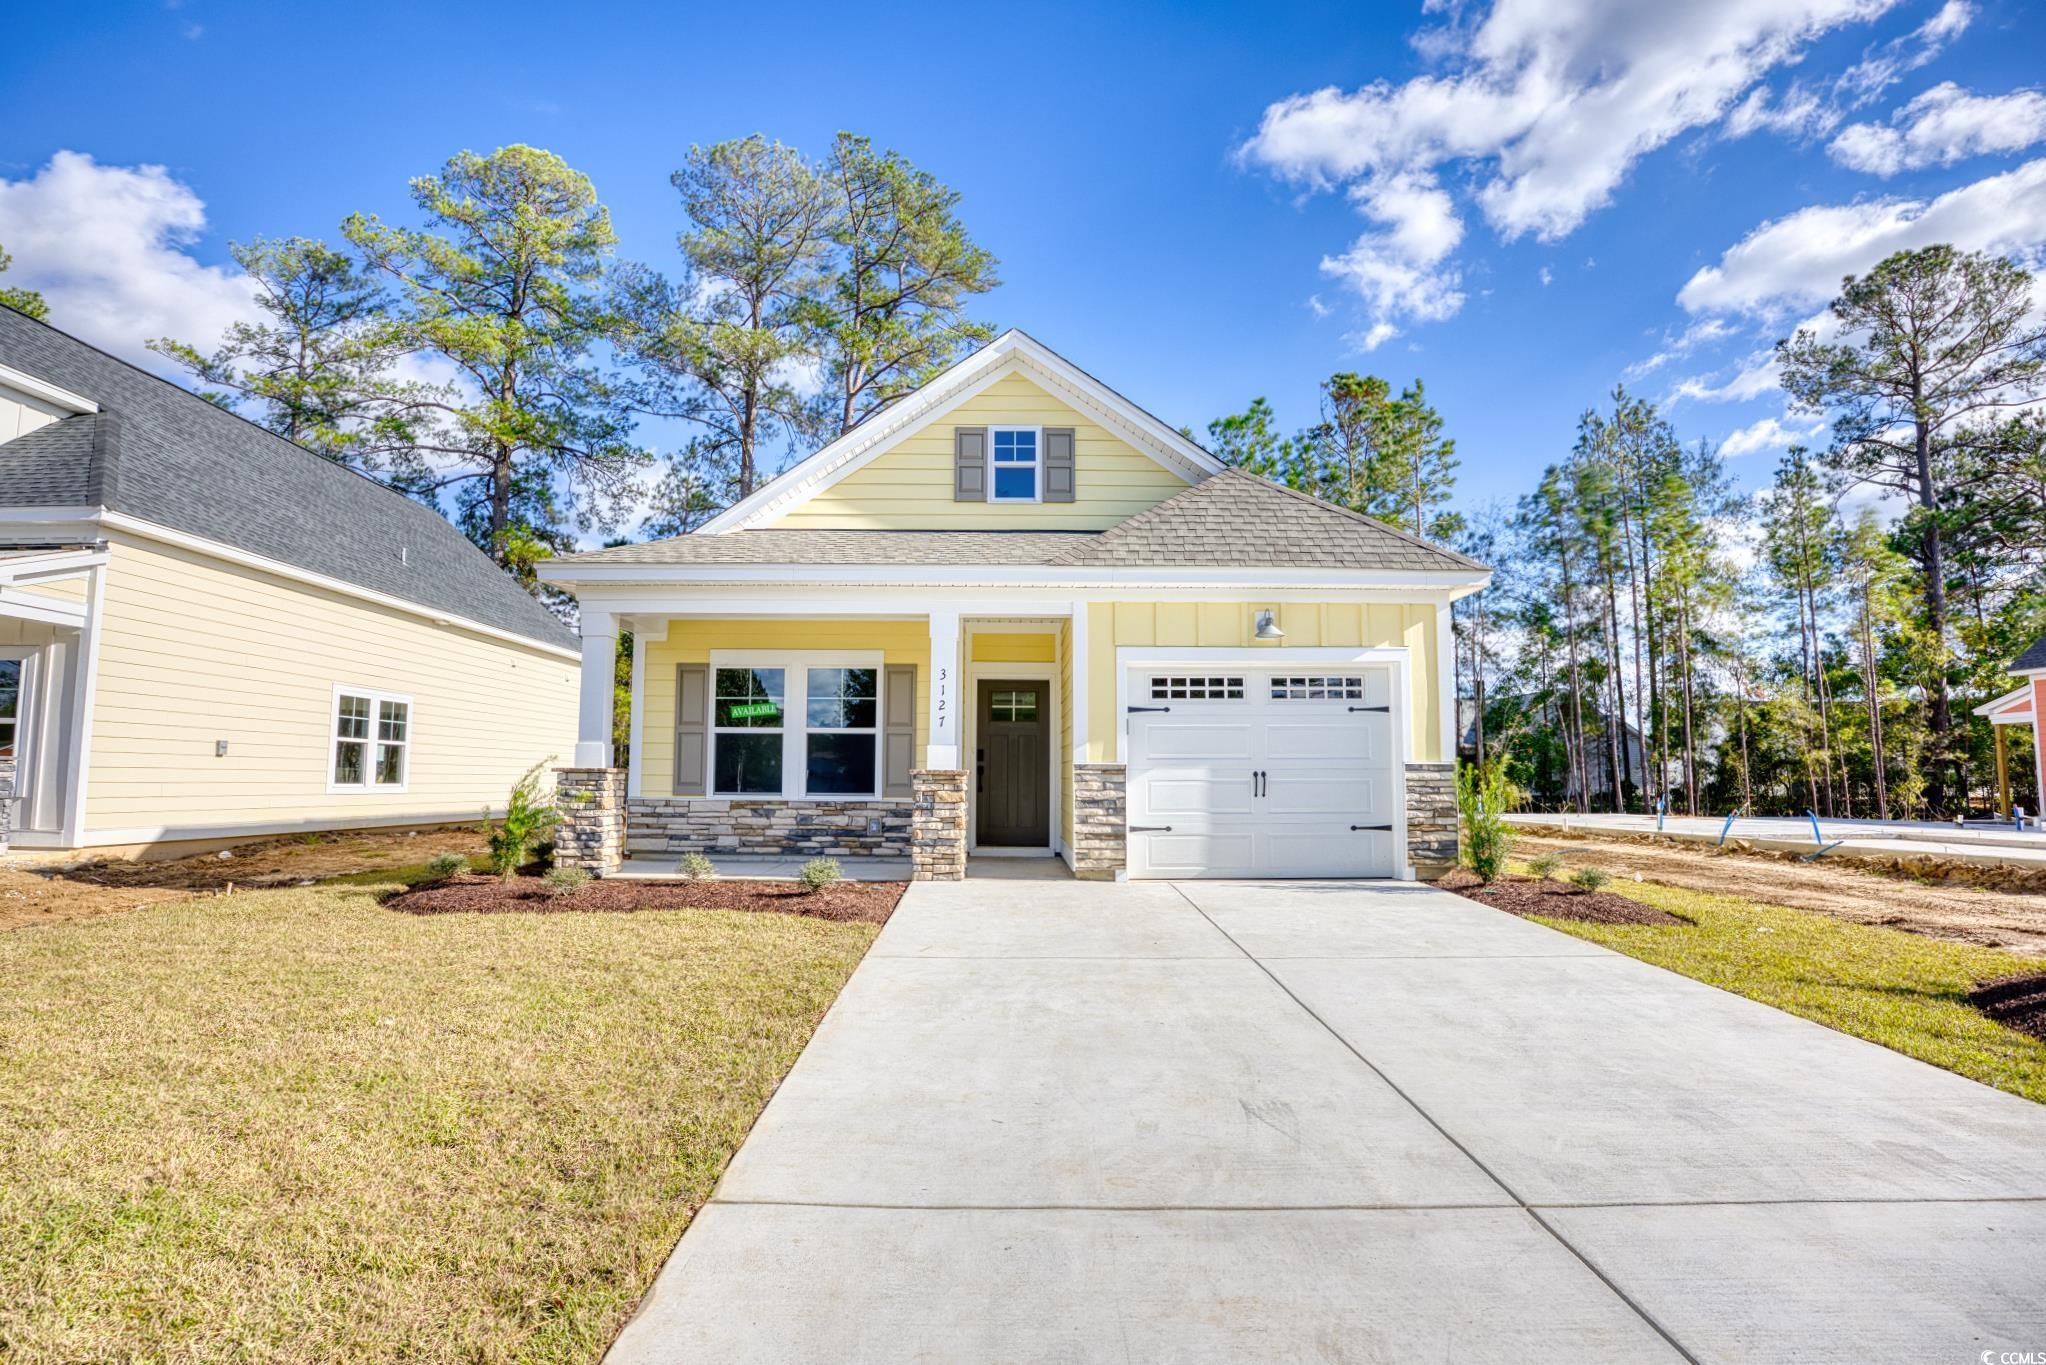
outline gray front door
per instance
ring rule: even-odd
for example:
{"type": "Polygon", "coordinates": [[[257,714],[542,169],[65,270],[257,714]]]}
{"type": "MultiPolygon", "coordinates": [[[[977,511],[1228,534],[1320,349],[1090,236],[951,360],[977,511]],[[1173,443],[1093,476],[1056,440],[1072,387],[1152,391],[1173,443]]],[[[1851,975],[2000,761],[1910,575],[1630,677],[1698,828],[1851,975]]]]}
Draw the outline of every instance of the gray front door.
{"type": "Polygon", "coordinates": [[[1041,847],[1049,844],[1048,682],[982,680],[978,690],[977,835],[979,844],[996,846],[1041,847]]]}

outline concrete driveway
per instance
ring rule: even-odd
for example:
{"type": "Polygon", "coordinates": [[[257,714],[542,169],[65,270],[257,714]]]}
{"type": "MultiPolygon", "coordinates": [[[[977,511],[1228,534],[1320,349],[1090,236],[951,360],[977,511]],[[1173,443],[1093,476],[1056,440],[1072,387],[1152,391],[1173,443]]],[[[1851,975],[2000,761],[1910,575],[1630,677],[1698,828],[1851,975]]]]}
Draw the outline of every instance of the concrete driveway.
{"type": "Polygon", "coordinates": [[[1558,1361],[1980,1361],[1984,1352],[2046,1351],[2046,1108],[1433,889],[1371,884],[1131,884],[971,881],[914,886],[761,1119],[613,1353],[616,1361],[1558,1361]]]}

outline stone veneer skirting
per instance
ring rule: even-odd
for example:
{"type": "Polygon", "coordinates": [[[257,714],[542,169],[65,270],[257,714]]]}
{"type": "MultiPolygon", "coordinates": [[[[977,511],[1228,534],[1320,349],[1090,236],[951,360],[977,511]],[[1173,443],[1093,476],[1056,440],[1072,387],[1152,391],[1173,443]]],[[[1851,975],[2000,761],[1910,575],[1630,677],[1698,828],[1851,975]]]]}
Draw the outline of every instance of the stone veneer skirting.
{"type": "Polygon", "coordinates": [[[662,797],[639,797],[626,801],[626,851],[635,856],[678,856],[691,852],[797,857],[838,856],[903,857],[911,855],[912,799],[896,798],[859,800],[662,797]]]}
{"type": "Polygon", "coordinates": [[[1074,764],[1072,867],[1076,878],[1086,880],[1112,880],[1126,868],[1127,823],[1126,768],[1123,764],[1074,764]]]}
{"type": "Polygon", "coordinates": [[[617,869],[623,858],[626,829],[624,803],[627,773],[617,768],[564,768],[556,771],[556,804],[561,817],[555,831],[554,865],[582,869],[599,876],[617,869]]]}
{"type": "Polygon", "coordinates": [[[16,768],[14,758],[10,757],[0,758],[0,851],[5,851],[9,845],[16,804],[15,793],[16,768]]]}
{"type": "Polygon", "coordinates": [[[1443,874],[1457,865],[1459,850],[1459,824],[1456,804],[1454,764],[1443,763],[1408,763],[1405,768],[1408,857],[1418,877],[1427,878],[1443,874]]]}
{"type": "Polygon", "coordinates": [[[967,774],[962,770],[917,769],[912,772],[914,810],[911,849],[912,879],[922,881],[956,881],[965,878],[967,855],[967,774]]]}

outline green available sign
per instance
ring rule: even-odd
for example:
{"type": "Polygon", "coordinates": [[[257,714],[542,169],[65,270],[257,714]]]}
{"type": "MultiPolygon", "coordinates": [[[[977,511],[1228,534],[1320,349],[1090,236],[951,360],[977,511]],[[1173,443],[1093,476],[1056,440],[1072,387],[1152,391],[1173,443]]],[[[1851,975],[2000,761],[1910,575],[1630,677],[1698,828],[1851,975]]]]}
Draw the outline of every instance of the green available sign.
{"type": "Polygon", "coordinates": [[[781,709],[777,703],[750,703],[734,705],[729,708],[728,714],[735,719],[778,716],[781,709]]]}

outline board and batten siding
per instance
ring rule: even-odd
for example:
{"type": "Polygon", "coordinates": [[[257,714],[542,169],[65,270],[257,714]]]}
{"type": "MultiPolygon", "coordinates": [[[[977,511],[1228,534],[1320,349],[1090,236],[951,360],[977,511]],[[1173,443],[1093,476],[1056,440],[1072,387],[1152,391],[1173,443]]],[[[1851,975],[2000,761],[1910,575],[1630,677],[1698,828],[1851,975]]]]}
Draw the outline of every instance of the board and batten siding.
{"type": "MultiPolygon", "coordinates": [[[[0,444],[11,440],[71,415],[71,411],[0,382],[0,444]]],[[[9,505],[4,489],[0,489],[0,506],[9,505]]]]}
{"type": "Polygon", "coordinates": [[[1437,681],[1437,606],[1433,603],[1111,602],[1089,606],[1089,699],[1088,758],[1095,762],[1118,762],[1119,727],[1116,714],[1116,650],[1121,647],[1231,648],[1272,655],[1276,665],[1290,647],[1406,647],[1410,655],[1409,723],[1413,761],[1442,762],[1442,703],[1437,681]],[[1254,640],[1255,613],[1266,608],[1274,609],[1286,638],[1277,642],[1254,640]]]}
{"type": "MultiPolygon", "coordinates": [[[[674,619],[669,620],[664,637],[645,635],[645,671],[635,690],[641,713],[640,793],[651,798],[673,794],[677,665],[709,662],[712,651],[806,652],[881,651],[885,665],[915,665],[917,695],[914,766],[922,767],[928,736],[930,640],[926,620],[752,618],[748,619],[674,619]]],[[[793,695],[784,704],[798,704],[793,695]]],[[[801,685],[791,678],[790,689],[801,685]]]]}
{"type": "Polygon", "coordinates": [[[534,763],[572,763],[576,732],[579,664],[565,655],[507,642],[159,543],[118,538],[111,546],[104,596],[86,809],[86,839],[107,842],[109,833],[161,830],[160,838],[201,837],[214,827],[348,828],[351,824],[476,819],[486,807],[501,810],[511,785],[534,763]],[[408,782],[403,792],[328,793],[335,684],[409,695],[412,705],[408,782]]]}
{"type": "Polygon", "coordinates": [[[1011,373],[770,523],[788,529],[1103,530],[1186,489],[1188,482],[1022,376],[1011,373]],[[1076,497],[1071,503],[954,502],[954,427],[1003,425],[1074,428],[1076,497]]]}

